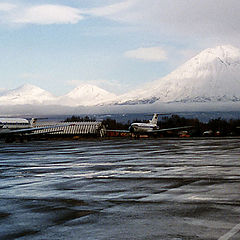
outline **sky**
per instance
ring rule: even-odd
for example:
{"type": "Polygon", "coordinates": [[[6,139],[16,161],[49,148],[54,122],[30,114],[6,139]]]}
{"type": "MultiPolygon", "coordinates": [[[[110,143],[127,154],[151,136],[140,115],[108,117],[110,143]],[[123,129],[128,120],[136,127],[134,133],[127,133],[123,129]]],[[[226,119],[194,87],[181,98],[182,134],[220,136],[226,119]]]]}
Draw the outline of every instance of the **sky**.
{"type": "Polygon", "coordinates": [[[1,71],[0,80],[0,90],[16,88],[26,83],[32,84],[51,92],[57,96],[66,94],[78,85],[86,83],[96,85],[108,91],[120,94],[133,90],[166,75],[198,53],[206,48],[226,44],[231,44],[240,48],[240,0],[234,0],[1,0],[0,5],[0,67],[1,71]]]}

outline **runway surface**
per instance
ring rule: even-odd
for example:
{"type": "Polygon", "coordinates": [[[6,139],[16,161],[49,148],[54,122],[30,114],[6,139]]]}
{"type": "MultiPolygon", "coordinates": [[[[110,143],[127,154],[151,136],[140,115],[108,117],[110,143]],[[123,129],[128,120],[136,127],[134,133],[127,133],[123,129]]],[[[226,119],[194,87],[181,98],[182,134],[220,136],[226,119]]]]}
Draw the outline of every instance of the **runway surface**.
{"type": "Polygon", "coordinates": [[[1,141],[0,154],[0,239],[82,239],[87,240],[124,239],[189,240],[211,240],[215,239],[226,240],[235,240],[240,239],[240,139],[190,139],[184,140],[172,139],[145,139],[141,140],[127,139],[107,140],[61,141],[41,141],[7,144],[1,141]]]}

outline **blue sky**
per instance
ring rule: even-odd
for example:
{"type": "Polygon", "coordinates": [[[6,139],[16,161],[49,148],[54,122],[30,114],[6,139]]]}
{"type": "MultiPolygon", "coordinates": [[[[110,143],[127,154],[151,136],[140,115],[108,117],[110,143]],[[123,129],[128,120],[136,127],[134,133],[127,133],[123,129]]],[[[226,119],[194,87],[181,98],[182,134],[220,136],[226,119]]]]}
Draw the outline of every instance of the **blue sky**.
{"type": "Polygon", "coordinates": [[[81,83],[91,83],[107,90],[118,94],[127,92],[159,78],[167,74],[203,49],[221,44],[232,44],[238,47],[240,28],[239,24],[240,20],[239,12],[240,4],[238,0],[203,0],[199,1],[189,0],[24,0],[3,0],[0,4],[0,50],[1,54],[0,63],[1,74],[0,79],[0,89],[13,89],[25,83],[34,84],[57,95],[63,95],[81,83]]]}

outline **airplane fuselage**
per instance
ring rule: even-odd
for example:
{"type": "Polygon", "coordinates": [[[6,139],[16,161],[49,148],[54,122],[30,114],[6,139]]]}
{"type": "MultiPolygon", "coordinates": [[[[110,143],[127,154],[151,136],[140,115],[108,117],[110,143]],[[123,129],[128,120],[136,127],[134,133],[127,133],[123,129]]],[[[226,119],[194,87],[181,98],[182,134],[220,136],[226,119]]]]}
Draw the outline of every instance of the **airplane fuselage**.
{"type": "Polygon", "coordinates": [[[30,121],[26,120],[28,119],[20,118],[0,118],[0,131],[2,132],[6,132],[17,129],[24,129],[32,127],[30,121]]]}
{"type": "MultiPolygon", "coordinates": [[[[138,123],[136,122],[131,124],[128,130],[106,130],[109,131],[120,132],[129,133],[129,132],[136,136],[138,136],[142,134],[146,135],[155,134],[163,132],[172,131],[191,128],[191,126],[177,127],[167,128],[163,129],[161,128],[157,125],[158,121],[158,117],[160,114],[155,113],[154,112],[152,120],[149,120],[149,122],[143,123],[138,123]]],[[[167,115],[165,114],[161,114],[162,115],[167,115]]]]}
{"type": "Polygon", "coordinates": [[[22,139],[27,136],[39,135],[48,133],[59,132],[64,131],[60,128],[62,128],[66,126],[70,126],[70,124],[53,125],[47,126],[37,127],[39,126],[33,126],[36,121],[35,117],[30,120],[29,120],[22,118],[0,118],[0,138],[5,138],[5,140],[11,142],[15,140],[16,138],[20,138],[22,139]],[[47,131],[39,132],[34,132],[40,130],[45,130],[47,131]]]}
{"type": "Polygon", "coordinates": [[[129,131],[132,133],[149,133],[155,131],[153,130],[158,130],[159,128],[156,124],[146,123],[134,123],[130,125],[129,131]]]}

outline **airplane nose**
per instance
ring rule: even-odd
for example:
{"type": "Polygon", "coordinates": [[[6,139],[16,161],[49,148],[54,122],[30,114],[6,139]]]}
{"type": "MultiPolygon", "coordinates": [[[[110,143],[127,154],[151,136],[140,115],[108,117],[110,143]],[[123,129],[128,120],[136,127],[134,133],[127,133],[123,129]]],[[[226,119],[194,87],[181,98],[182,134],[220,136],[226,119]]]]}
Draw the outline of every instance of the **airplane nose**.
{"type": "Polygon", "coordinates": [[[130,133],[134,133],[134,128],[135,127],[131,126],[129,128],[130,133]]]}

